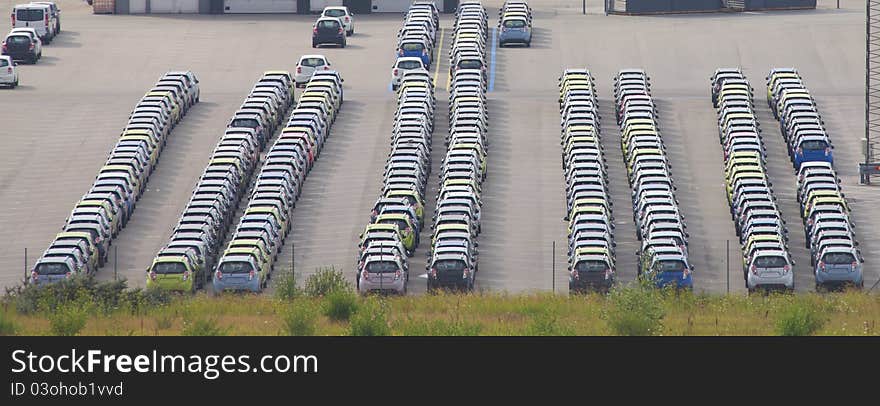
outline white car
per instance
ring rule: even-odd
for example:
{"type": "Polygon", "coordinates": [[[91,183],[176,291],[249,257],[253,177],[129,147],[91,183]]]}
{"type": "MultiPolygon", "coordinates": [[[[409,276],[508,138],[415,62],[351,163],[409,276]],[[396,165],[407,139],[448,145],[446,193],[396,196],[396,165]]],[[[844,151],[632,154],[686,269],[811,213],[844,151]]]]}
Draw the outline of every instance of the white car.
{"type": "Polygon", "coordinates": [[[328,59],[323,55],[312,54],[314,55],[303,55],[300,59],[296,66],[294,80],[298,87],[302,87],[309,81],[316,70],[329,70],[332,65],[328,59]]]}
{"type": "Polygon", "coordinates": [[[321,17],[334,17],[339,19],[342,23],[348,37],[354,34],[354,28],[353,15],[346,6],[333,6],[331,7],[325,7],[322,12],[321,17]]]}
{"type": "Polygon", "coordinates": [[[5,85],[14,88],[18,86],[19,80],[18,74],[15,68],[17,64],[8,56],[0,56],[0,85],[5,85]]]}
{"type": "Polygon", "coordinates": [[[397,90],[400,84],[401,79],[406,71],[409,70],[418,69],[425,70],[425,68],[421,58],[415,57],[403,57],[397,59],[394,66],[392,67],[391,76],[391,82],[393,90],[397,90]]]}
{"type": "Polygon", "coordinates": [[[31,38],[35,40],[35,51],[38,55],[42,55],[42,48],[43,42],[35,29],[30,27],[25,28],[13,28],[8,34],[28,34],[31,38]]]}
{"type": "Polygon", "coordinates": [[[50,5],[44,4],[37,4],[21,4],[14,6],[11,16],[13,28],[26,27],[34,28],[45,43],[49,44],[56,34],[55,30],[56,26],[55,17],[52,12],[50,5]]]}

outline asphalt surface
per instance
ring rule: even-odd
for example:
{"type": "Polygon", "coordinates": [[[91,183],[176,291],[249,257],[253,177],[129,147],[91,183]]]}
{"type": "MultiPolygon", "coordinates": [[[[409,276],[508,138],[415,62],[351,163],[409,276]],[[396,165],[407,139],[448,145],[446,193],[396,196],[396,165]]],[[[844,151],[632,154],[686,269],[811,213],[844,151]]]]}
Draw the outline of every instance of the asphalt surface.
{"type": "MultiPolygon", "coordinates": [[[[581,16],[580,3],[557,0],[534,0],[533,47],[496,49],[494,88],[489,93],[489,171],[484,186],[478,288],[499,291],[551,290],[555,282],[557,292],[567,291],[565,209],[556,80],[564,67],[588,67],[596,77],[615,216],[618,268],[622,280],[634,279],[636,241],[612,100],[612,77],[620,68],[644,68],[649,74],[683,214],[689,227],[691,259],[696,267],[695,286],[698,291],[724,292],[727,288],[727,244],[730,240],[730,291],[743,291],[740,251],[724,195],[721,148],[717,140],[716,115],[709,98],[708,78],[717,67],[741,66],[755,88],[757,112],[768,148],[768,171],[789,228],[798,291],[813,289],[794,192],[796,183],[777,125],[764,104],[764,75],[773,66],[796,66],[817,101],[835,148],[836,166],[857,225],[856,231],[866,263],[866,285],[873,285],[880,275],[880,244],[872,241],[880,222],[873,213],[880,202],[877,186],[858,186],[859,141],[864,132],[864,11],[861,4],[847,4],[839,11],[822,1],[818,10],[808,11],[635,17],[602,15],[600,1],[588,1],[588,16],[581,16]]],[[[61,0],[63,33],[44,49],[44,58],[36,66],[20,65],[21,88],[0,91],[0,120],[3,140],[0,161],[0,287],[16,283],[47,246],[78,199],[86,192],[138,98],[168,69],[191,69],[201,78],[201,100],[175,129],[132,219],[112,245],[118,248],[117,274],[143,286],[143,271],[166,240],[226,123],[261,72],[271,69],[292,70],[300,54],[324,53],[345,77],[345,102],[320,157],[309,176],[294,213],[294,230],[288,240],[276,271],[293,262],[299,280],[321,267],[334,266],[353,280],[357,240],[379,191],[396,101],[387,84],[401,15],[361,15],[347,49],[312,49],[308,40],[312,16],[280,15],[192,16],[94,16],[83,2],[61,0]]],[[[446,151],[441,140],[446,133],[448,36],[441,51],[436,95],[438,103],[426,216],[433,214],[439,163],[446,151]]],[[[428,229],[423,231],[421,244],[411,262],[410,292],[423,292],[428,229]]],[[[490,27],[495,27],[499,1],[483,1],[490,10],[490,27]]],[[[114,278],[114,255],[98,275],[105,279],[114,278]]],[[[452,18],[444,15],[441,24],[449,35],[452,18]]],[[[14,2],[0,1],[8,10],[14,2]]]]}

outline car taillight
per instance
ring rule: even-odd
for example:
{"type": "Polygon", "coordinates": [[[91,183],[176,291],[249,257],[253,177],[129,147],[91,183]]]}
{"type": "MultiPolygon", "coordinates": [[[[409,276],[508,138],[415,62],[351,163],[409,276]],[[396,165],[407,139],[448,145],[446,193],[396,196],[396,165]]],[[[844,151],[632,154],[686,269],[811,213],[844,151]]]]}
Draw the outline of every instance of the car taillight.
{"type": "Polygon", "coordinates": [[[14,27],[16,22],[16,18],[15,13],[12,13],[11,15],[12,25],[14,29],[14,27]]]}
{"type": "Polygon", "coordinates": [[[402,275],[400,270],[397,270],[395,273],[395,275],[394,280],[398,280],[400,279],[402,275]]]}
{"type": "Polygon", "coordinates": [[[1,45],[2,45],[2,51],[4,52],[7,50],[7,46],[5,42],[6,41],[2,42],[2,44],[0,44],[1,45]]]}
{"type": "Polygon", "coordinates": [[[222,272],[218,270],[218,271],[215,272],[215,275],[218,280],[222,280],[223,276],[222,272]]]}
{"type": "Polygon", "coordinates": [[[413,231],[413,230],[411,227],[407,227],[404,231],[409,233],[413,231]]]}
{"type": "Polygon", "coordinates": [[[7,68],[7,72],[8,74],[12,74],[13,73],[12,68],[11,66],[7,68]]]}
{"type": "Polygon", "coordinates": [[[825,156],[826,156],[830,155],[831,151],[832,150],[828,147],[826,147],[824,153],[825,151],[825,156]]]}
{"type": "Polygon", "coordinates": [[[314,27],[313,30],[313,34],[317,34],[318,32],[318,31],[317,27],[314,27]]]}
{"type": "Polygon", "coordinates": [[[430,272],[430,276],[434,278],[438,277],[437,276],[437,272],[436,268],[431,268],[430,272]]]}
{"type": "Polygon", "coordinates": [[[423,55],[427,55],[427,50],[425,49],[422,50],[422,55],[425,56],[423,55]]]}
{"type": "Polygon", "coordinates": [[[399,71],[396,67],[394,70],[393,68],[393,72],[392,72],[394,76],[397,76],[399,71]]]}
{"type": "Polygon", "coordinates": [[[470,270],[469,268],[465,268],[463,271],[463,279],[465,279],[469,278],[470,274],[470,270]]]}
{"type": "Polygon", "coordinates": [[[338,34],[343,34],[344,32],[343,28],[341,26],[338,30],[338,34]]]}
{"type": "Polygon", "coordinates": [[[365,270],[363,271],[362,272],[362,276],[364,280],[369,280],[369,272],[365,270]]]}
{"type": "Polygon", "coordinates": [[[33,51],[35,47],[35,44],[33,43],[31,43],[29,47],[29,50],[33,51]]]}
{"type": "Polygon", "coordinates": [[[750,269],[753,274],[757,275],[757,269],[756,265],[752,265],[750,269]]]}
{"type": "Polygon", "coordinates": [[[31,274],[31,278],[33,282],[36,282],[38,279],[38,273],[36,271],[32,271],[31,274]]]}
{"type": "Polygon", "coordinates": [[[73,272],[68,272],[65,274],[65,278],[69,278],[68,279],[72,277],[73,276],[73,272]]]}
{"type": "Polygon", "coordinates": [[[783,266],[783,273],[788,273],[791,269],[790,265],[787,264],[783,266]]]}
{"type": "Polygon", "coordinates": [[[248,280],[252,280],[253,279],[255,275],[255,271],[253,270],[251,270],[248,275],[248,280]]]}
{"type": "Polygon", "coordinates": [[[577,270],[573,269],[570,272],[571,276],[575,279],[579,279],[579,274],[577,270]]]}
{"type": "Polygon", "coordinates": [[[404,54],[404,53],[403,49],[399,49],[398,51],[398,55],[401,56],[405,55],[404,54]]]}
{"type": "Polygon", "coordinates": [[[823,272],[827,269],[826,268],[824,261],[819,261],[818,266],[823,272]]]}
{"type": "Polygon", "coordinates": [[[344,19],[345,22],[350,22],[350,19],[347,15],[344,19]]]}
{"type": "Polygon", "coordinates": [[[799,146],[796,150],[796,154],[801,155],[803,154],[803,149],[800,147],[799,146]]]}
{"type": "Polygon", "coordinates": [[[190,271],[185,271],[183,274],[183,279],[184,281],[188,280],[190,275],[190,271]]]}
{"type": "Polygon", "coordinates": [[[151,280],[156,280],[157,276],[155,272],[151,271],[150,273],[149,271],[149,276],[151,280]]]}
{"type": "Polygon", "coordinates": [[[46,27],[48,30],[49,22],[49,17],[47,12],[45,15],[44,13],[44,22],[45,20],[46,27]]]}
{"type": "Polygon", "coordinates": [[[300,73],[302,73],[302,68],[301,66],[297,66],[296,72],[299,74],[300,73]]]}

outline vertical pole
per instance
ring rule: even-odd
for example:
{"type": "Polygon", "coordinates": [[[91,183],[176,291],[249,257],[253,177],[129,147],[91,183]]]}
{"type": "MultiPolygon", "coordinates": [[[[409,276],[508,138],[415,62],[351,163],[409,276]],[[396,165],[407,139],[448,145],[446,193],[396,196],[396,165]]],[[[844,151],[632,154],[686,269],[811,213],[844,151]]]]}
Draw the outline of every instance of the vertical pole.
{"type": "Polygon", "coordinates": [[[27,281],[28,275],[28,254],[26,246],[24,249],[24,269],[25,281],[27,281]]]}
{"type": "Polygon", "coordinates": [[[582,0],[582,12],[585,16],[586,12],[586,0],[582,0]]]}
{"type": "Polygon", "coordinates": [[[729,238],[726,242],[726,253],[727,251],[726,260],[726,269],[727,273],[726,277],[727,281],[727,293],[729,293],[730,289],[730,241],[729,238]]]}
{"type": "MultiPolygon", "coordinates": [[[[870,107],[870,96],[870,59],[871,21],[871,0],[866,0],[866,36],[865,75],[865,138],[866,142],[865,155],[865,159],[864,163],[867,165],[869,163],[871,154],[870,135],[870,107]]],[[[867,179],[865,183],[870,183],[867,179]]],[[[867,174],[865,178],[869,178],[867,174]]]]}
{"type": "Polygon", "coordinates": [[[118,246],[117,244],[114,248],[114,280],[118,282],[118,246]]]}
{"type": "Polygon", "coordinates": [[[553,292],[555,295],[555,275],[556,263],[555,259],[556,245],[556,241],[554,240],[552,244],[552,282],[553,292]]]}
{"type": "Polygon", "coordinates": [[[291,239],[291,271],[294,282],[295,282],[295,245],[293,239],[291,239]]]}

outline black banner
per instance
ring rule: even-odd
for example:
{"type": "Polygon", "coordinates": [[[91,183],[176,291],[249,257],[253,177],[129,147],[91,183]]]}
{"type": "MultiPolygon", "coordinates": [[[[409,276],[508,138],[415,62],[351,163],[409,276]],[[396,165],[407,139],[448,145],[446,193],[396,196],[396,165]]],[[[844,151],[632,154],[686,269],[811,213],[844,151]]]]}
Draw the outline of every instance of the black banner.
{"type": "Polygon", "coordinates": [[[567,396],[580,396],[587,391],[632,390],[636,385],[640,390],[689,391],[695,388],[727,390],[736,389],[738,380],[775,379],[776,384],[791,382],[801,386],[818,371],[845,373],[849,388],[874,375],[859,372],[853,365],[874,366],[878,360],[877,339],[838,338],[779,339],[761,338],[536,338],[532,337],[424,338],[385,337],[381,338],[317,337],[298,338],[276,337],[6,337],[2,339],[4,405],[37,404],[119,404],[123,401],[164,402],[172,406],[186,399],[226,404],[274,399],[317,400],[325,404],[354,395],[367,403],[414,393],[428,398],[460,396],[471,391],[486,395],[501,391],[505,397],[521,394],[539,395],[546,389],[567,396]]]}

